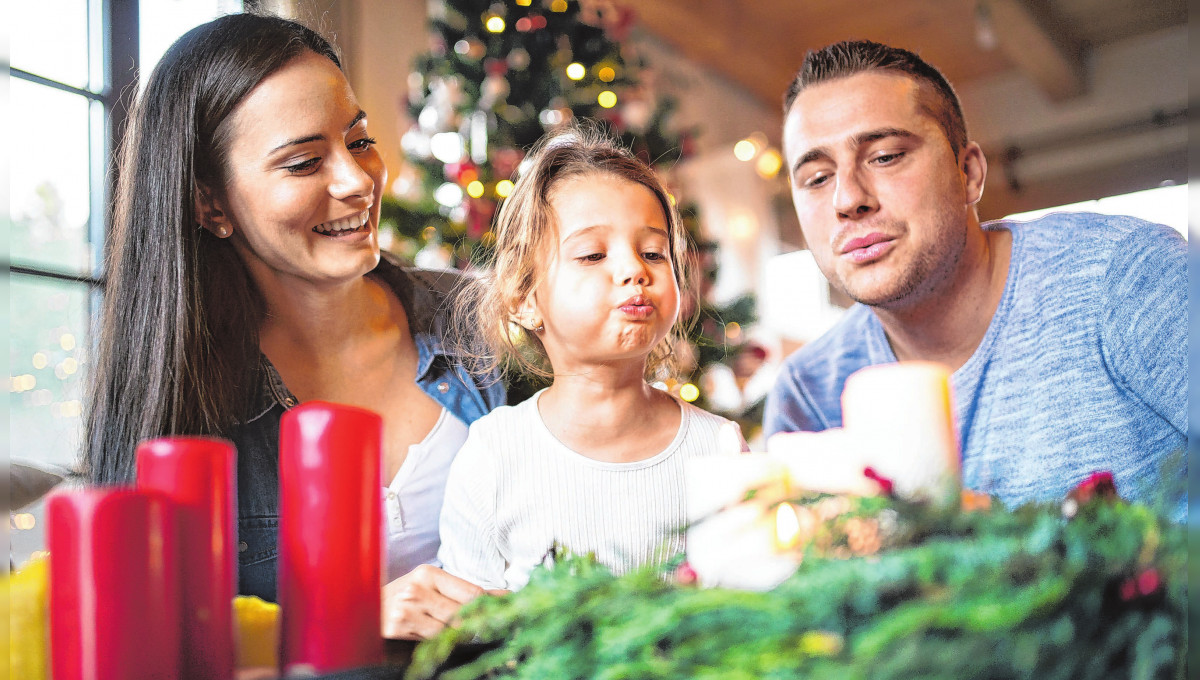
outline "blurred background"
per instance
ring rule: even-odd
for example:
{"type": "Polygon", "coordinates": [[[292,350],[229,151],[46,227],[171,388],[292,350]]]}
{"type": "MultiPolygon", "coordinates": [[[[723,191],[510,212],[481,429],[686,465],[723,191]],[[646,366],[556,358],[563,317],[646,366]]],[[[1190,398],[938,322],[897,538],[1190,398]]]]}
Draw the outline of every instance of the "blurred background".
{"type": "MultiPolygon", "coordinates": [[[[658,386],[740,421],[753,442],[764,395],[782,358],[832,325],[849,302],[831,291],[805,249],[780,161],[781,97],[807,51],[841,39],[867,38],[914,50],[944,71],[962,98],[970,137],[981,144],[989,160],[989,179],[980,210],[983,220],[1066,209],[1133,214],[1187,232],[1187,6],[1183,0],[660,0],[260,0],[43,0],[9,4],[8,162],[9,448],[12,464],[64,475],[76,466],[94,320],[103,296],[105,220],[114,177],[113,160],[135,92],[168,46],[191,27],[222,14],[257,8],[302,21],[334,40],[390,172],[380,241],[390,250],[420,266],[469,268],[487,256],[491,219],[529,145],[545,132],[574,118],[600,119],[662,174],[685,217],[693,240],[696,276],[687,307],[698,320],[679,352],[683,364],[658,386]]],[[[18,565],[43,546],[40,503],[23,506],[10,488],[10,559],[18,565]]]]}

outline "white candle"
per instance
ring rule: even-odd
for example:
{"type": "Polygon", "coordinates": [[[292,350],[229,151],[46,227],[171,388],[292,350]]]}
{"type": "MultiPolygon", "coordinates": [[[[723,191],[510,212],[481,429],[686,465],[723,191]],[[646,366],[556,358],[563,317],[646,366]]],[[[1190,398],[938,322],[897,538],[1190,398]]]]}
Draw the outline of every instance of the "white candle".
{"type": "Polygon", "coordinates": [[[952,410],[949,368],[933,362],[903,362],[865,368],[851,375],[847,380],[842,397],[844,428],[852,432],[865,459],[876,472],[893,481],[896,495],[939,502],[957,499],[959,493],[960,457],[952,410]]]}

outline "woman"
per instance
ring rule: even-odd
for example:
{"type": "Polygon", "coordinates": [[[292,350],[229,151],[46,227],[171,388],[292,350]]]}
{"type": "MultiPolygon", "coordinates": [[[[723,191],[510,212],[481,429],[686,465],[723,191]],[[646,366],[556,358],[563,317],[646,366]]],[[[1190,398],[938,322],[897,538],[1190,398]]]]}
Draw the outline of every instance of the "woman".
{"type": "Polygon", "coordinates": [[[96,483],[131,482],[137,441],[169,434],[208,434],[228,437],[238,446],[239,592],[274,599],[278,489],[277,468],[279,422],[284,410],[302,401],[318,399],[363,406],[383,415],[389,570],[384,602],[384,635],[416,639],[433,634],[480,590],[425,563],[436,559],[437,525],[447,468],[465,437],[467,425],[504,400],[498,383],[476,384],[442,341],[453,275],[403,270],[379,254],[378,221],[386,171],[333,47],[312,30],[276,17],[232,14],[196,28],[176,42],[155,69],[136,108],[125,147],[109,246],[106,300],[87,425],[85,464],[96,483]]]}

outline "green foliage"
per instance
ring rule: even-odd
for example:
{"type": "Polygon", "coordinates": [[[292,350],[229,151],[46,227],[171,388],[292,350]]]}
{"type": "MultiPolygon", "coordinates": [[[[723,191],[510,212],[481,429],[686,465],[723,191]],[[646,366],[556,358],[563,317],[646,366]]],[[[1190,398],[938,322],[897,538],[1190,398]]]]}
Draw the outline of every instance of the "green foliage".
{"type": "Polygon", "coordinates": [[[1186,651],[1186,540],[1184,527],[1171,524],[1146,507],[1101,499],[1088,502],[1068,521],[1055,504],[1030,505],[1015,510],[943,511],[891,501],[867,511],[894,513],[903,539],[884,553],[844,560],[809,552],[795,575],[771,592],[756,593],[678,585],[670,578],[671,564],[618,577],[586,557],[565,557],[549,568],[538,568],[525,589],[501,598],[482,597],[464,609],[462,624],[419,646],[407,678],[638,678],[1039,678],[1184,678],[1186,651]],[[483,643],[499,645],[466,665],[443,667],[450,654],[483,643]]]}

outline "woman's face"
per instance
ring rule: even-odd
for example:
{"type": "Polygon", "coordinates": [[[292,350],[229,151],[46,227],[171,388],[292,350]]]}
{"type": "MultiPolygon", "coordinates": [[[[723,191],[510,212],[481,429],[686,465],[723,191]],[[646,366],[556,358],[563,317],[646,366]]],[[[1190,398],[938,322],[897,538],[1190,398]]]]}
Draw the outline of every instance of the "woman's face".
{"type": "MultiPolygon", "coordinates": [[[[387,171],[367,132],[367,121],[344,75],[330,59],[311,52],[304,52],[257,85],[236,108],[231,117],[227,183],[207,213],[206,225],[215,233],[229,237],[264,294],[280,286],[328,286],[359,278],[374,268],[379,259],[378,228],[381,195],[387,171]]],[[[205,201],[201,198],[200,215],[206,215],[205,201]]]]}

